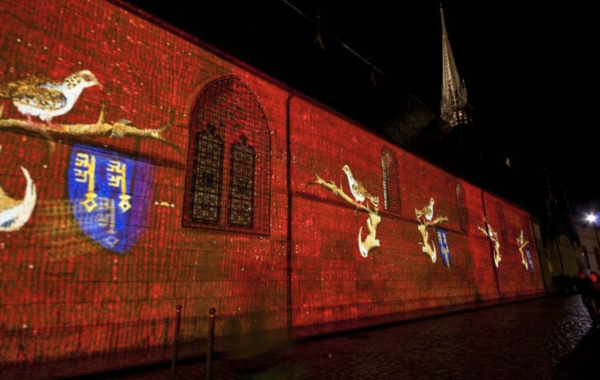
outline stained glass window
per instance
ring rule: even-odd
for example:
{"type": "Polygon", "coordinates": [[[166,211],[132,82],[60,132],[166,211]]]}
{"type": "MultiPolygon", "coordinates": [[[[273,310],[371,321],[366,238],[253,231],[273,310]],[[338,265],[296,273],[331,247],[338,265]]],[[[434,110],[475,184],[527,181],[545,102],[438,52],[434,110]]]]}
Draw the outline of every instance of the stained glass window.
{"type": "Polygon", "coordinates": [[[222,140],[215,132],[215,128],[211,123],[208,127],[208,131],[197,134],[196,139],[192,194],[193,198],[191,204],[191,219],[195,222],[217,224],[219,220],[220,210],[221,190],[223,163],[224,145],[222,140]]]}
{"type": "Polygon", "coordinates": [[[198,96],[191,112],[189,152],[183,218],[183,226],[190,227],[262,234],[268,234],[270,229],[269,211],[270,201],[270,158],[271,154],[270,135],[266,116],[259,102],[248,86],[235,77],[229,76],[215,81],[207,86],[198,96]]]}
{"type": "Polygon", "coordinates": [[[247,137],[242,134],[242,140],[238,143],[234,144],[232,148],[231,160],[230,189],[229,223],[231,226],[244,227],[253,227],[254,203],[254,189],[255,155],[254,149],[248,145],[247,137]]]}
{"type": "Polygon", "coordinates": [[[381,153],[382,167],[383,190],[384,204],[384,210],[388,210],[397,213],[401,213],[401,204],[399,180],[399,172],[398,165],[395,154],[389,148],[383,148],[381,153]]]}

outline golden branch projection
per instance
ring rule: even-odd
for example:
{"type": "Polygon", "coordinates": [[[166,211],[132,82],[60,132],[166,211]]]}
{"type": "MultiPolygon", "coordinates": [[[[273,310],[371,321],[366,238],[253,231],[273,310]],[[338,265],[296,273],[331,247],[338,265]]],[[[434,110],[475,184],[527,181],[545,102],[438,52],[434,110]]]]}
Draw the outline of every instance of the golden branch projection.
{"type": "Polygon", "coordinates": [[[344,192],[340,184],[339,188],[333,181],[327,182],[320,177],[315,170],[314,174],[317,180],[307,182],[306,186],[313,185],[319,185],[331,191],[335,195],[356,208],[356,211],[360,211],[368,214],[367,225],[368,233],[364,241],[362,238],[362,226],[360,229],[358,235],[358,244],[361,255],[366,258],[371,251],[375,248],[380,247],[380,241],[376,238],[376,234],[378,226],[381,221],[381,218],[378,213],[378,207],[374,205],[373,210],[366,204],[362,204],[357,202],[344,192]]]}
{"type": "Polygon", "coordinates": [[[181,149],[171,142],[162,137],[162,134],[168,130],[173,124],[175,115],[172,111],[169,123],[157,129],[141,129],[137,127],[131,122],[123,119],[113,123],[106,123],[105,118],[104,106],[103,106],[98,119],[94,124],[51,124],[36,122],[29,120],[7,119],[2,119],[4,107],[4,105],[0,105],[0,129],[19,129],[35,133],[40,135],[47,141],[49,149],[49,156],[55,150],[55,144],[52,134],[71,136],[105,136],[121,138],[126,137],[136,137],[156,140],[169,146],[181,153],[181,149]]]}
{"type": "Polygon", "coordinates": [[[529,241],[525,241],[524,239],[523,230],[521,230],[520,235],[517,239],[516,238],[518,244],[519,248],[518,248],[522,258],[522,263],[527,270],[529,269],[529,264],[525,256],[524,250],[529,243],[529,241]]]}
{"type": "Polygon", "coordinates": [[[419,224],[418,229],[421,234],[423,242],[418,244],[420,244],[423,246],[422,251],[428,255],[431,259],[434,264],[437,258],[437,253],[434,242],[429,239],[429,235],[427,229],[429,227],[433,227],[445,222],[448,221],[448,218],[444,216],[433,219],[433,205],[434,201],[432,197],[429,206],[427,206],[422,210],[415,210],[416,218],[419,224]]]}
{"type": "Polygon", "coordinates": [[[498,237],[498,233],[493,230],[486,219],[486,222],[487,230],[482,227],[478,225],[478,230],[480,231],[490,239],[494,244],[494,263],[497,268],[501,260],[500,249],[500,243],[498,237]]]}

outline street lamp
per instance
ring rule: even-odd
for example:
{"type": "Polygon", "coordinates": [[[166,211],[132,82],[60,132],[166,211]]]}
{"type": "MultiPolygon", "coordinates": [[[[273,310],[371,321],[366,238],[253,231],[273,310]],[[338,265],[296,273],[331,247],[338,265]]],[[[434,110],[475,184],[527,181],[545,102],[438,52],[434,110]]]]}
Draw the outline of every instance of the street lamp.
{"type": "Polygon", "coordinates": [[[591,213],[586,216],[586,219],[588,221],[586,222],[595,224],[596,222],[596,215],[592,213],[591,213]]]}
{"type": "Polygon", "coordinates": [[[596,240],[597,240],[597,246],[595,252],[598,260],[600,261],[600,240],[598,236],[597,219],[595,213],[591,213],[586,216],[586,218],[587,222],[592,225],[593,229],[594,228],[596,240]]]}

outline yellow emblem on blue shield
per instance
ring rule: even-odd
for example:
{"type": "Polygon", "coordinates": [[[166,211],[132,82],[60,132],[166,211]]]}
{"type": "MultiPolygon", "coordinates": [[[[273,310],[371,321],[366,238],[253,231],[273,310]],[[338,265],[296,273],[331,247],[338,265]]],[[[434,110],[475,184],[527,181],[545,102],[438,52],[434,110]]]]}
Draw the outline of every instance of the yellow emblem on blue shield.
{"type": "Polygon", "coordinates": [[[81,145],[75,145],[72,150],[68,176],[68,190],[72,211],[82,231],[104,247],[112,251],[124,253],[136,242],[148,216],[151,196],[153,189],[153,167],[148,163],[137,161],[123,155],[98,148],[81,145]]]}

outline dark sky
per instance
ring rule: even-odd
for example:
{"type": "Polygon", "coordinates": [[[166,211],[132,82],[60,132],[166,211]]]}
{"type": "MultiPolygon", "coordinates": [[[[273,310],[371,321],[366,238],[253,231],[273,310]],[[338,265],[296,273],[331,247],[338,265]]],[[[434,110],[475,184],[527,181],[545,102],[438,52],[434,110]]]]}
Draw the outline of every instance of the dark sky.
{"type": "MultiPolygon", "coordinates": [[[[516,175],[523,178],[542,178],[542,166],[547,166],[557,179],[565,183],[572,203],[587,208],[600,206],[596,164],[598,139],[591,136],[598,122],[594,112],[599,102],[598,79],[598,23],[591,3],[526,1],[445,1],[444,8],[449,36],[459,72],[466,82],[471,104],[475,107],[477,125],[489,139],[489,147],[511,158],[516,175]]],[[[377,123],[369,123],[372,99],[385,99],[392,106],[398,93],[410,92],[438,115],[441,87],[441,31],[438,0],[375,1],[271,0],[249,1],[225,0],[196,2],[176,0],[130,0],[134,4],[299,90],[377,129],[377,123]],[[338,38],[372,61],[386,76],[377,75],[378,86],[374,89],[369,82],[371,69],[333,39],[338,38]],[[327,47],[323,53],[314,44],[316,9],[321,11],[327,47]],[[293,5],[308,17],[303,17],[285,2],[293,5]]]]}

